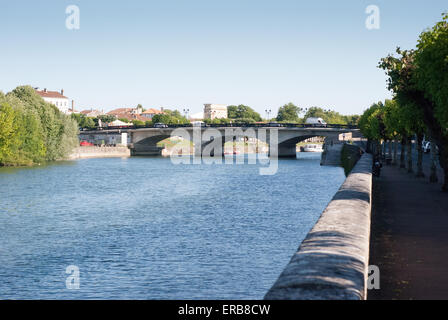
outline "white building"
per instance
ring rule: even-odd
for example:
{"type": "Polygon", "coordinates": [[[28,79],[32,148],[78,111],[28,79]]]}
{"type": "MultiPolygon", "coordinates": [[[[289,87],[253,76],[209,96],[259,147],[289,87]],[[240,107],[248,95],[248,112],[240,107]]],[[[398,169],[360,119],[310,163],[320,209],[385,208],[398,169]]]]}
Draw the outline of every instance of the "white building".
{"type": "Polygon", "coordinates": [[[226,105],[218,104],[204,104],[204,119],[212,119],[210,120],[222,118],[227,118],[227,107],[226,105]]]}
{"type": "Polygon", "coordinates": [[[145,117],[149,119],[152,119],[154,115],[161,114],[165,113],[161,110],[159,110],[152,108],[150,108],[145,111],[141,112],[141,114],[144,118],[145,117]]]}
{"type": "Polygon", "coordinates": [[[48,91],[45,87],[45,89],[41,91],[36,89],[36,93],[40,95],[45,101],[54,105],[62,112],[65,113],[71,113],[71,109],[69,100],[66,96],[62,95],[64,94],[64,90],[59,91],[61,92],[55,91],[48,91]]]}

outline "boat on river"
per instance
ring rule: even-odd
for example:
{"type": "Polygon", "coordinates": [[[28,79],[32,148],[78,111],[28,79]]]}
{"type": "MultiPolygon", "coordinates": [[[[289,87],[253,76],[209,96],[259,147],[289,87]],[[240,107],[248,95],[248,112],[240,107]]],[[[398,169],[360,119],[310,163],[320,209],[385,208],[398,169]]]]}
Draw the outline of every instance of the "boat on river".
{"type": "Polygon", "coordinates": [[[305,152],[323,152],[323,149],[321,144],[308,144],[301,147],[302,150],[300,151],[305,152]]]}

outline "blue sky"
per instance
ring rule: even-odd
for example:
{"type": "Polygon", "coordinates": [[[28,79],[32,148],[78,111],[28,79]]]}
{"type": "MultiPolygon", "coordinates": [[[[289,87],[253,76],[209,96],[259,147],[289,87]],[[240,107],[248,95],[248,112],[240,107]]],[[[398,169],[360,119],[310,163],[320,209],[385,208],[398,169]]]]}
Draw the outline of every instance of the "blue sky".
{"type": "Polygon", "coordinates": [[[394,51],[395,47],[413,48],[421,31],[433,25],[448,8],[446,0],[417,1],[395,0],[316,0],[312,1],[286,0],[267,1],[261,0],[192,0],[126,1],[74,0],[12,1],[0,0],[0,90],[6,92],[19,85],[26,84],[51,90],[64,89],[66,95],[75,100],[77,109],[94,108],[109,110],[115,107],[134,106],[140,103],[145,107],[188,108],[193,112],[202,111],[203,103],[247,104],[265,116],[265,109],[269,108],[276,112],[279,106],[291,101],[300,107],[320,106],[334,109],[345,114],[360,113],[372,103],[390,97],[385,87],[385,75],[376,66],[380,58],[394,51]],[[365,10],[368,5],[377,5],[380,10],[381,24],[379,30],[366,30],[365,23],[367,16],[365,10]],[[73,4],[80,8],[80,30],[69,30],[65,27],[66,7],[73,4]]]}

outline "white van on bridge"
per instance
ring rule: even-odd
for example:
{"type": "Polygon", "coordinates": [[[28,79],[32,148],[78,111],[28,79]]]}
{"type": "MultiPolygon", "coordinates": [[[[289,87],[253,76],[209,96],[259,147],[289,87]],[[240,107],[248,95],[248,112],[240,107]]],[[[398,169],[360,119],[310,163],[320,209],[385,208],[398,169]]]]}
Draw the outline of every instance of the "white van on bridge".
{"type": "Polygon", "coordinates": [[[314,127],[327,127],[327,123],[321,118],[315,117],[311,117],[306,119],[305,124],[310,125],[312,125],[314,127]]]}

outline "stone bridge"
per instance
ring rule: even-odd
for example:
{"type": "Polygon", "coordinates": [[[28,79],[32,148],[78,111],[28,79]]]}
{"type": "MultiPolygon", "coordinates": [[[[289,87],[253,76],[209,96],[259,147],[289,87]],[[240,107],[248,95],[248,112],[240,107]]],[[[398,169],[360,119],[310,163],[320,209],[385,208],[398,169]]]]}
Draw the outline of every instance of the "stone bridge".
{"type": "Polygon", "coordinates": [[[311,137],[321,136],[325,137],[326,142],[331,141],[339,141],[339,136],[344,133],[352,133],[360,130],[341,126],[336,128],[322,127],[209,127],[151,128],[131,129],[128,131],[130,144],[129,145],[132,155],[160,155],[162,148],[158,147],[157,143],[167,138],[174,136],[179,136],[186,140],[190,140],[194,145],[194,152],[195,156],[210,154],[210,149],[213,149],[212,154],[223,154],[224,146],[224,142],[233,141],[242,137],[255,138],[268,144],[270,149],[277,145],[278,157],[296,157],[296,144],[311,137]]]}

